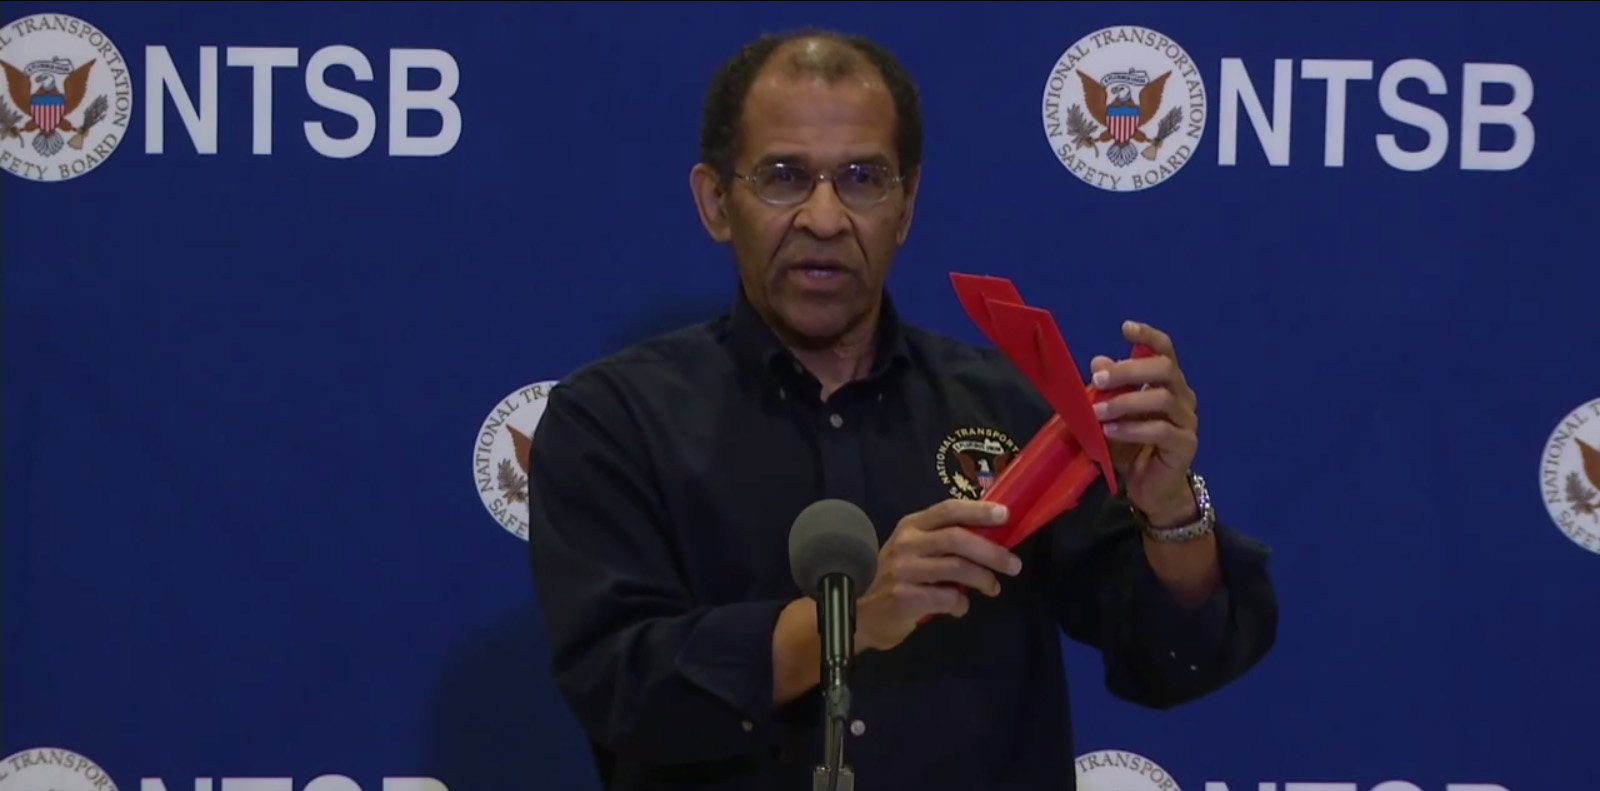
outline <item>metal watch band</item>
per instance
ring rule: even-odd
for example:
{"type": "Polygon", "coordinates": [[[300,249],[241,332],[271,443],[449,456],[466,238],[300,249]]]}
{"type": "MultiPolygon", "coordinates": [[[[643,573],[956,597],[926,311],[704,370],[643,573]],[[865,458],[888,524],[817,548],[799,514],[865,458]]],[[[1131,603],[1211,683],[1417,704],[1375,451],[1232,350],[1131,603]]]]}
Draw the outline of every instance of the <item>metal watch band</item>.
{"type": "Polygon", "coordinates": [[[1144,533],[1157,542],[1179,542],[1188,541],[1202,536],[1212,531],[1216,521],[1214,508],[1204,479],[1191,471],[1187,476],[1190,487],[1194,494],[1200,515],[1196,521],[1185,525],[1167,528],[1158,528],[1149,524],[1147,520],[1142,520],[1144,533]]]}

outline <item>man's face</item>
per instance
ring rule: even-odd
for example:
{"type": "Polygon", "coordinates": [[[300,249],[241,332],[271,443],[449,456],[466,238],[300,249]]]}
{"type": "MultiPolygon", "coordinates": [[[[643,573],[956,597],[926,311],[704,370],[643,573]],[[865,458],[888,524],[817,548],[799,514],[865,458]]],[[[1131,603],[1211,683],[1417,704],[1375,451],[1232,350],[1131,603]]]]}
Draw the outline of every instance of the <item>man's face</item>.
{"type": "Polygon", "coordinates": [[[896,182],[900,173],[894,139],[896,123],[893,99],[886,86],[868,69],[861,76],[828,83],[818,79],[772,75],[759,78],[748,95],[743,122],[741,152],[734,169],[740,176],[763,175],[769,199],[764,201],[757,184],[735,178],[724,191],[715,187],[710,171],[698,168],[694,183],[703,218],[715,239],[732,243],[743,287],[754,305],[792,344],[821,345],[837,342],[875,316],[894,253],[909,232],[916,181],[896,182]],[[819,173],[830,178],[815,183],[808,196],[798,202],[771,202],[775,193],[805,194],[805,179],[815,180],[819,173]],[[875,203],[861,198],[871,194],[872,168],[880,169],[887,195],[875,203]]]}

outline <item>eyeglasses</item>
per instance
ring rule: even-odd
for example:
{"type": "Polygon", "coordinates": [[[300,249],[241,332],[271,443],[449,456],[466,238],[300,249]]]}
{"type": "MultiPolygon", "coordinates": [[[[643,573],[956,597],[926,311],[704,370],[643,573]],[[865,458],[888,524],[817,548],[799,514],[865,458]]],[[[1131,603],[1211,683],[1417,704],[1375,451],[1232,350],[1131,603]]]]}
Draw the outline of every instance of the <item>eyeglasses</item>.
{"type": "Polygon", "coordinates": [[[872,164],[852,164],[843,166],[830,172],[814,173],[803,166],[788,164],[771,164],[757,167],[749,175],[734,173],[735,177],[748,182],[760,200],[778,206],[791,206],[807,201],[819,181],[832,181],[836,193],[842,202],[858,209],[877,204],[887,199],[891,190],[904,180],[886,167],[872,164]]]}

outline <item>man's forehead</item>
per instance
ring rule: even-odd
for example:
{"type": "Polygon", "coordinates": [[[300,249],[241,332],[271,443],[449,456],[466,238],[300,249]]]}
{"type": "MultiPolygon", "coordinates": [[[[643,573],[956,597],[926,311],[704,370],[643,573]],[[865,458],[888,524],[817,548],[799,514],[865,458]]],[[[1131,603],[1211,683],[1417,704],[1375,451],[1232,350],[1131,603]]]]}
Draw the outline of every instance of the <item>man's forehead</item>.
{"type": "Polygon", "coordinates": [[[811,74],[794,75],[780,72],[764,72],[752,85],[746,101],[747,109],[756,109],[771,114],[789,114],[813,116],[820,112],[845,113],[855,115],[866,113],[893,114],[893,96],[883,80],[870,72],[828,77],[811,74]]]}
{"type": "Polygon", "coordinates": [[[884,153],[893,143],[895,116],[892,96],[882,82],[864,76],[830,80],[815,78],[773,78],[759,81],[748,96],[744,116],[744,134],[751,153],[764,158],[767,154],[815,155],[865,157],[884,153]]]}

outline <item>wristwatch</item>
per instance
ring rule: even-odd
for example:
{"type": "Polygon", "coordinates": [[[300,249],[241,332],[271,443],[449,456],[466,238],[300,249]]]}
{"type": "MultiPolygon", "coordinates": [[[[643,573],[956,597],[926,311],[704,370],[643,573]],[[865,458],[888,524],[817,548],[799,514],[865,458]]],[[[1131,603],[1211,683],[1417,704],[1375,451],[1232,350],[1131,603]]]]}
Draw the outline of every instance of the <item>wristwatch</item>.
{"type": "Polygon", "coordinates": [[[1157,542],[1182,542],[1201,537],[1213,530],[1216,523],[1215,511],[1203,477],[1190,471],[1186,476],[1200,513],[1199,519],[1191,523],[1172,527],[1154,527],[1143,514],[1138,514],[1144,533],[1157,542]]]}

